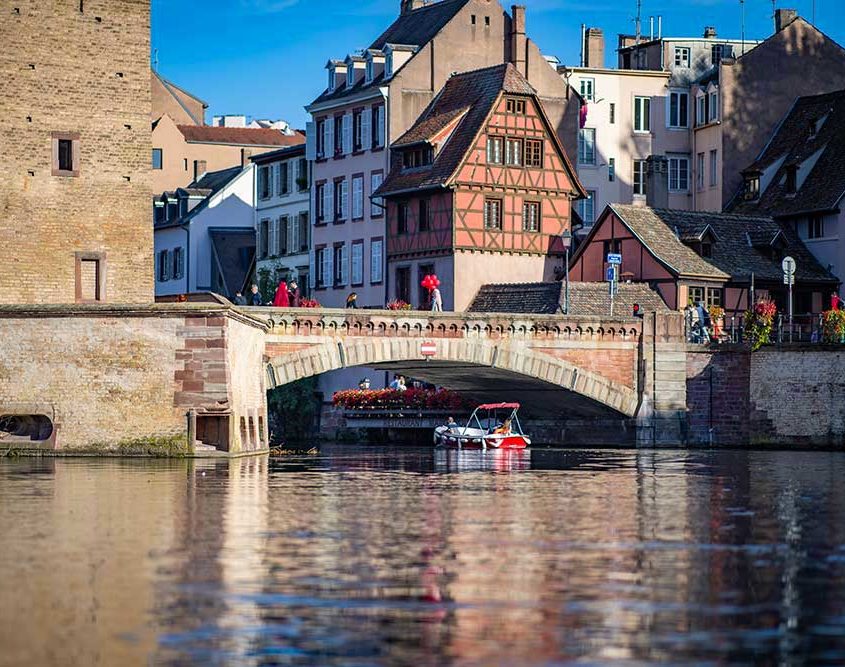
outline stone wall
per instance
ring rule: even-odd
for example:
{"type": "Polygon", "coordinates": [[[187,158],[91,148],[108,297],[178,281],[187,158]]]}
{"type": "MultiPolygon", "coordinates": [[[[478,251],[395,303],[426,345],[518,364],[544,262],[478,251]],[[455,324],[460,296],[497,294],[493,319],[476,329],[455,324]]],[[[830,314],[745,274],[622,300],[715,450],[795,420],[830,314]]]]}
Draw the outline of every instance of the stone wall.
{"type": "Polygon", "coordinates": [[[0,272],[0,301],[7,303],[74,303],[76,299],[77,252],[100,258],[103,288],[100,300],[116,303],[150,302],[153,298],[153,276],[150,174],[151,170],[150,85],[150,0],[106,0],[64,1],[18,0],[2,3],[0,23],[0,75],[4,92],[0,97],[0,155],[0,244],[5,250],[0,272]],[[53,175],[54,132],[77,138],[76,175],[53,175]]]}
{"type": "Polygon", "coordinates": [[[750,366],[750,351],[742,348],[712,350],[696,347],[689,348],[686,356],[688,424],[687,443],[693,446],[747,446],[750,437],[749,424],[750,407],[749,400],[750,366]]]}
{"type": "Polygon", "coordinates": [[[202,430],[211,418],[224,427],[221,449],[234,453],[266,448],[266,433],[259,432],[266,410],[263,369],[263,324],[222,306],[176,304],[149,306],[0,307],[0,416],[44,415],[53,425],[52,435],[44,438],[10,437],[0,432],[0,445],[22,450],[41,450],[47,453],[106,453],[180,455],[194,453],[194,442],[188,442],[188,411],[195,413],[202,430]],[[245,442],[240,436],[239,427],[242,416],[255,430],[245,442]]]}

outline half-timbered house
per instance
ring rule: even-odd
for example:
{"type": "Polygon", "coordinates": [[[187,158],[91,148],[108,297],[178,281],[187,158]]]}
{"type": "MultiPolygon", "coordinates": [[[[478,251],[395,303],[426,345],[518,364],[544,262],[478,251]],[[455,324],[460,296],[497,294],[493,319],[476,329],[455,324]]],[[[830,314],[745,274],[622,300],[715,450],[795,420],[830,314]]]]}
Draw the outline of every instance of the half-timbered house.
{"type": "Polygon", "coordinates": [[[419,284],[426,274],[436,274],[442,282],[441,290],[446,310],[465,310],[483,284],[494,282],[520,283],[553,280],[563,263],[562,233],[571,228],[572,202],[586,195],[533,87],[511,63],[453,75],[412,127],[392,145],[391,172],[373,197],[384,199],[387,213],[388,297],[426,308],[429,294],[419,284]]]}

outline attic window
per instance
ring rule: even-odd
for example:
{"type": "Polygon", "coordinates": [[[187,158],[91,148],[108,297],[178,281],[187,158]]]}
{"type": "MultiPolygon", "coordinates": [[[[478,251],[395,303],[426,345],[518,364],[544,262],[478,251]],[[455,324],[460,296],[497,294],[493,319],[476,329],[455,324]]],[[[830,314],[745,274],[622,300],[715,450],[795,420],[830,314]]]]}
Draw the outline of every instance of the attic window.
{"type": "Polygon", "coordinates": [[[471,25],[476,25],[477,21],[477,18],[475,14],[472,14],[471,17],[471,25]]]}
{"type": "Polygon", "coordinates": [[[708,240],[709,241],[702,241],[700,245],[700,253],[701,257],[708,258],[712,258],[712,242],[708,240]]]}
{"type": "Polygon", "coordinates": [[[526,111],[526,104],[525,100],[515,99],[510,98],[506,102],[506,110],[508,113],[512,113],[521,115],[525,115],[526,111]]]}
{"type": "Polygon", "coordinates": [[[746,188],[744,198],[747,200],[751,201],[759,199],[760,195],[760,174],[754,174],[752,175],[747,175],[745,179],[746,188]]]}
{"type": "Polygon", "coordinates": [[[393,75],[393,57],[392,52],[386,54],[385,59],[385,68],[384,73],[385,79],[390,79],[393,75]]]}
{"type": "Polygon", "coordinates": [[[433,149],[430,145],[425,147],[412,149],[404,151],[403,156],[403,169],[410,169],[432,165],[433,159],[433,149]]]}
{"type": "Polygon", "coordinates": [[[328,69],[328,91],[331,92],[334,90],[335,80],[335,70],[333,66],[328,69]]]}
{"type": "Polygon", "coordinates": [[[798,169],[797,165],[788,165],[786,168],[785,187],[788,194],[795,194],[797,190],[797,173],[798,169]]]}
{"type": "Polygon", "coordinates": [[[369,83],[373,80],[374,64],[372,60],[373,59],[369,59],[366,64],[365,77],[365,83],[369,83]]]}
{"type": "Polygon", "coordinates": [[[350,88],[354,85],[355,81],[355,70],[354,66],[350,63],[347,72],[347,77],[346,79],[347,87],[350,88]]]}

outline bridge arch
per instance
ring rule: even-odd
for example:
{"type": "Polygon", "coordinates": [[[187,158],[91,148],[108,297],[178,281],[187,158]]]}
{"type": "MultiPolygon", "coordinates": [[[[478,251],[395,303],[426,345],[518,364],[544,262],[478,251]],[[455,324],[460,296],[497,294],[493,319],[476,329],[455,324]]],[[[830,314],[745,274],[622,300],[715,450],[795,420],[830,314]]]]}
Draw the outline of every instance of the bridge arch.
{"type": "MultiPolygon", "coordinates": [[[[437,360],[465,365],[477,365],[526,376],[581,395],[606,406],[627,417],[636,417],[639,401],[638,393],[633,389],[613,382],[599,374],[579,367],[563,359],[529,349],[523,345],[509,340],[492,340],[480,338],[437,338],[437,360]]],[[[326,338],[315,344],[271,357],[267,365],[268,387],[273,388],[294,382],[301,379],[345,368],[421,360],[420,346],[424,339],[412,337],[390,338],[326,338]]]]}

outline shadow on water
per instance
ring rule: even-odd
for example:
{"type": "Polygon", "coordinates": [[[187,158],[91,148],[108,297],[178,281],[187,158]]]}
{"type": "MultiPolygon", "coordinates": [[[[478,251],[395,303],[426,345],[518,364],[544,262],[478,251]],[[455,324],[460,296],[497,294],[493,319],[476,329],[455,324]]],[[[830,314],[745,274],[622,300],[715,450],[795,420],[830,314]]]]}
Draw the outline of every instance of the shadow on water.
{"type": "Polygon", "coordinates": [[[577,659],[588,663],[689,662],[793,663],[845,661],[845,453],[588,450],[531,450],[520,452],[464,452],[384,447],[324,446],[318,454],[224,461],[142,461],[22,460],[0,462],[0,523],[5,565],[0,590],[0,665],[132,664],[345,665],[549,665],[577,659]]]}

